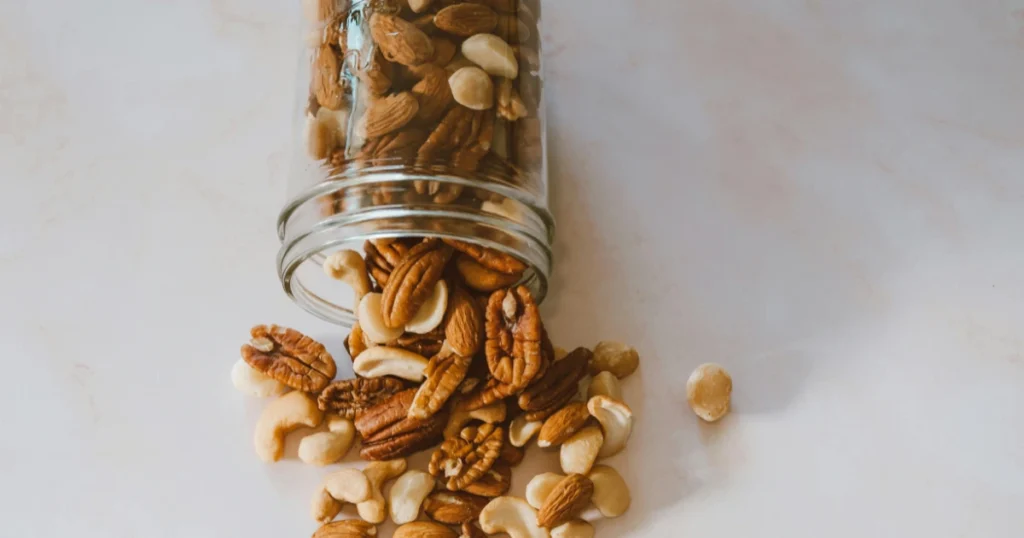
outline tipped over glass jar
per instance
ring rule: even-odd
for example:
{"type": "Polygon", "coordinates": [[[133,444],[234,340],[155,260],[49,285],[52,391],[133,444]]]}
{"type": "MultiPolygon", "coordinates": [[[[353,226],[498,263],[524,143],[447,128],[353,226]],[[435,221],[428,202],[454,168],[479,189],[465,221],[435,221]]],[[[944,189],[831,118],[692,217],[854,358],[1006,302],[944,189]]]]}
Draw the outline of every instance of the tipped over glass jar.
{"type": "Polygon", "coordinates": [[[307,19],[296,111],[295,138],[287,202],[280,214],[278,269],[283,288],[303,308],[325,320],[351,327],[355,319],[356,298],[325,271],[325,262],[335,253],[359,251],[372,278],[369,287],[380,290],[402,257],[425,238],[441,238],[452,252],[444,272],[480,294],[517,283],[525,285],[539,303],[546,293],[552,260],[553,221],[548,208],[539,30],[540,6],[538,0],[369,0],[350,4],[341,0],[304,0],[307,19]]]}

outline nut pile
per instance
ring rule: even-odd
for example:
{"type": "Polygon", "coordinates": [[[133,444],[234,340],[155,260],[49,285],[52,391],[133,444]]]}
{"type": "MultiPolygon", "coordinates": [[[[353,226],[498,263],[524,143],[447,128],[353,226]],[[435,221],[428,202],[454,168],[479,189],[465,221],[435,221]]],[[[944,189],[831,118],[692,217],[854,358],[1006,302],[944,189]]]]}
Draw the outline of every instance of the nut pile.
{"type": "MultiPolygon", "coordinates": [[[[347,0],[307,0],[307,14],[316,28],[310,39],[312,68],[307,117],[307,140],[310,157],[322,162],[334,178],[346,172],[384,165],[437,176],[459,176],[476,181],[500,180],[527,186],[540,179],[542,126],[539,116],[541,88],[537,17],[539,6],[534,0],[367,0],[349,7],[347,0]]],[[[370,188],[375,203],[406,202],[452,203],[461,197],[466,201],[487,202],[487,194],[458,184],[416,180],[413,191],[397,193],[395,188],[370,188]]],[[[342,212],[351,199],[362,195],[363,189],[332,193],[324,199],[324,214],[342,212]]]]}
{"type": "Polygon", "coordinates": [[[231,376],[237,388],[254,396],[273,397],[258,421],[254,438],[257,455],[267,463],[281,459],[285,436],[297,428],[322,428],[301,438],[298,451],[300,459],[315,466],[339,462],[359,437],[359,457],[370,462],[362,471],[345,467],[327,474],[312,499],[312,517],[322,525],[313,537],[376,536],[376,526],[389,518],[399,525],[395,537],[471,537],[505,532],[514,537],[593,537],[592,520],[621,516],[630,505],[629,489],[618,471],[599,462],[624,450],[631,435],[634,417],[623,397],[619,380],[633,374],[640,362],[635,349],[612,341],[567,352],[555,348],[546,331],[537,305],[526,287],[512,285],[527,268],[519,261],[499,252],[456,241],[429,238],[376,241],[365,244],[366,258],[348,251],[332,254],[324,264],[325,272],[349,284],[358,296],[357,321],[346,341],[356,378],[335,381],[336,364],[323,345],[294,330],[271,325],[254,327],[231,376]],[[561,473],[544,473],[529,480],[525,499],[508,496],[514,470],[524,459],[526,447],[535,436],[540,448],[559,451],[561,473]],[[406,456],[426,450],[431,455],[426,469],[407,469],[406,456]],[[346,503],[355,505],[360,520],[334,521],[346,503]],[[582,395],[580,384],[591,379],[582,395]],[[385,496],[384,485],[394,481],[385,496]]]}

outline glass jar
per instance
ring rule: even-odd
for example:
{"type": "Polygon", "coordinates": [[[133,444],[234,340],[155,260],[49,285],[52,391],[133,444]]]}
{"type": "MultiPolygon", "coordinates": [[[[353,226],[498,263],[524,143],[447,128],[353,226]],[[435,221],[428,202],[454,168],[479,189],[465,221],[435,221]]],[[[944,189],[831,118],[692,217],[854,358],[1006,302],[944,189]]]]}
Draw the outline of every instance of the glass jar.
{"type": "Polygon", "coordinates": [[[515,276],[541,301],[551,272],[553,223],[548,207],[539,34],[539,0],[369,0],[348,4],[342,0],[304,0],[309,24],[305,33],[294,129],[296,142],[290,169],[288,200],[280,215],[278,269],[283,288],[303,308],[325,320],[350,327],[354,320],[351,292],[323,273],[322,263],[337,250],[375,251],[396,239],[432,236],[458,240],[515,257],[528,268],[515,276]]]}

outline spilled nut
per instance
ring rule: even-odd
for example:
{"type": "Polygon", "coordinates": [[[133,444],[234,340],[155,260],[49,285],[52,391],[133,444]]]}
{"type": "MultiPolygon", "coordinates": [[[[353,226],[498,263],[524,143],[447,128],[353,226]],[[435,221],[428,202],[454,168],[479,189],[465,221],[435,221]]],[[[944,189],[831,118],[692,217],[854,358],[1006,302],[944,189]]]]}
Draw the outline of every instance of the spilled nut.
{"type": "Polygon", "coordinates": [[[593,525],[585,521],[576,519],[578,520],[571,520],[550,530],[550,534],[551,538],[594,538],[595,534],[595,529],[593,525]]]}
{"type": "Polygon", "coordinates": [[[603,436],[601,428],[597,426],[587,426],[572,436],[561,445],[560,452],[560,464],[563,472],[567,474],[588,474],[598,457],[603,443],[603,436]]]}
{"type": "Polygon", "coordinates": [[[288,391],[288,387],[282,383],[264,374],[253,368],[243,359],[239,359],[233,366],[231,372],[231,380],[236,389],[246,394],[253,396],[262,398],[279,395],[288,391]]]}
{"type": "Polygon", "coordinates": [[[311,506],[311,515],[317,522],[324,523],[332,521],[341,511],[343,507],[343,502],[356,503],[367,500],[370,493],[370,484],[363,473],[355,469],[344,469],[327,476],[320,487],[313,496],[311,506]],[[333,495],[337,494],[338,498],[333,495]]]}
{"type": "Polygon", "coordinates": [[[485,506],[479,517],[480,527],[486,534],[507,533],[513,538],[549,538],[549,531],[537,524],[537,511],[524,500],[516,497],[502,496],[494,499],[485,506]]]}
{"type": "Polygon", "coordinates": [[[354,424],[351,420],[336,415],[327,418],[327,431],[314,433],[306,436],[300,441],[298,449],[298,456],[301,461],[312,465],[323,466],[334,463],[342,459],[352,446],[355,436],[354,424]]]}
{"type": "Polygon", "coordinates": [[[381,490],[384,483],[402,474],[407,469],[406,459],[395,459],[397,460],[379,461],[372,462],[362,471],[369,481],[370,491],[369,498],[357,504],[357,510],[359,517],[368,522],[376,524],[383,522],[387,518],[386,502],[381,490]]]}
{"type": "Polygon", "coordinates": [[[587,390],[587,398],[588,400],[596,396],[602,395],[616,400],[623,401],[621,385],[617,377],[609,371],[604,371],[597,374],[592,378],[587,390]]]}
{"type": "Polygon", "coordinates": [[[528,503],[534,508],[539,510],[544,504],[550,494],[566,476],[552,472],[546,472],[534,476],[526,486],[525,497],[528,503]]]}
{"type": "Polygon", "coordinates": [[[605,458],[615,455],[624,449],[632,431],[633,415],[631,409],[624,403],[605,396],[595,396],[588,401],[587,408],[592,416],[601,424],[604,438],[598,457],[605,458]]]}
{"type": "Polygon", "coordinates": [[[431,294],[410,321],[405,324],[405,331],[418,334],[425,334],[430,332],[438,326],[444,318],[447,307],[448,299],[448,286],[444,280],[438,280],[431,294]]]}
{"type": "Polygon", "coordinates": [[[371,291],[371,285],[364,259],[355,251],[347,249],[335,252],[326,258],[323,265],[324,272],[332,278],[346,282],[352,289],[355,295],[355,303],[358,304],[365,295],[371,291]]]}
{"type": "Polygon", "coordinates": [[[264,462],[275,462],[281,458],[284,448],[284,439],[287,434],[300,426],[315,427],[320,424],[323,414],[318,407],[315,399],[302,391],[293,391],[282,396],[266,406],[256,425],[254,439],[254,443],[257,454],[264,462]]]}
{"type": "Polygon", "coordinates": [[[393,376],[415,382],[421,382],[425,376],[424,372],[429,362],[426,358],[413,352],[400,348],[384,346],[370,347],[358,355],[353,363],[353,371],[358,375],[369,378],[387,376],[393,376]]]}
{"type": "Polygon", "coordinates": [[[594,487],[591,501],[604,517],[612,518],[620,516],[627,511],[631,503],[631,495],[627,484],[620,474],[613,468],[605,465],[596,465],[588,475],[594,487]]]}
{"type": "Polygon", "coordinates": [[[419,517],[420,510],[424,501],[434,488],[434,478],[427,472],[416,470],[410,470],[399,476],[389,491],[389,509],[392,521],[400,525],[414,521],[419,517]]]}
{"type": "Polygon", "coordinates": [[[599,372],[606,371],[614,374],[617,378],[622,379],[633,373],[639,365],[639,354],[635,349],[623,343],[611,341],[602,341],[595,346],[590,363],[590,374],[595,375],[599,372]]]}
{"type": "Polygon", "coordinates": [[[384,324],[382,310],[382,293],[366,293],[359,302],[357,309],[357,318],[364,335],[373,344],[383,344],[393,341],[401,336],[404,331],[404,327],[390,328],[384,324]]]}
{"type": "Polygon", "coordinates": [[[722,418],[729,412],[732,388],[732,378],[722,366],[711,363],[706,363],[698,367],[690,376],[686,385],[688,403],[695,414],[702,419],[708,422],[714,422],[722,418]]]}
{"type": "Polygon", "coordinates": [[[468,412],[460,406],[455,405],[444,430],[444,438],[447,439],[458,437],[464,426],[473,420],[478,420],[490,424],[496,424],[504,421],[507,414],[507,409],[504,401],[499,401],[477,409],[468,412]]]}
{"type": "Polygon", "coordinates": [[[512,445],[516,447],[524,447],[530,440],[534,436],[542,429],[543,421],[530,421],[526,420],[525,415],[521,414],[512,420],[509,427],[509,440],[512,445]]]}

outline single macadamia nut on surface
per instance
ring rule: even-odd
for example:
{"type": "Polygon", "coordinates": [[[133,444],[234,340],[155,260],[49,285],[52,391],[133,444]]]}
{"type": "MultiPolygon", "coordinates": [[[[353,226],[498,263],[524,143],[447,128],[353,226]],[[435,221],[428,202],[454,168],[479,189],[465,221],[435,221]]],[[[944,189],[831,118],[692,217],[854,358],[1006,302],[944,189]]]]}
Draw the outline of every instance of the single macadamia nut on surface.
{"type": "Polygon", "coordinates": [[[722,418],[729,412],[732,388],[732,378],[722,366],[712,363],[705,363],[698,367],[690,376],[686,385],[688,403],[696,415],[707,422],[714,422],[722,418]]]}
{"type": "Polygon", "coordinates": [[[342,459],[351,447],[355,437],[355,429],[351,420],[338,416],[330,416],[327,420],[328,431],[313,433],[303,438],[299,443],[298,452],[299,459],[308,464],[320,466],[329,465],[342,459]]]}

